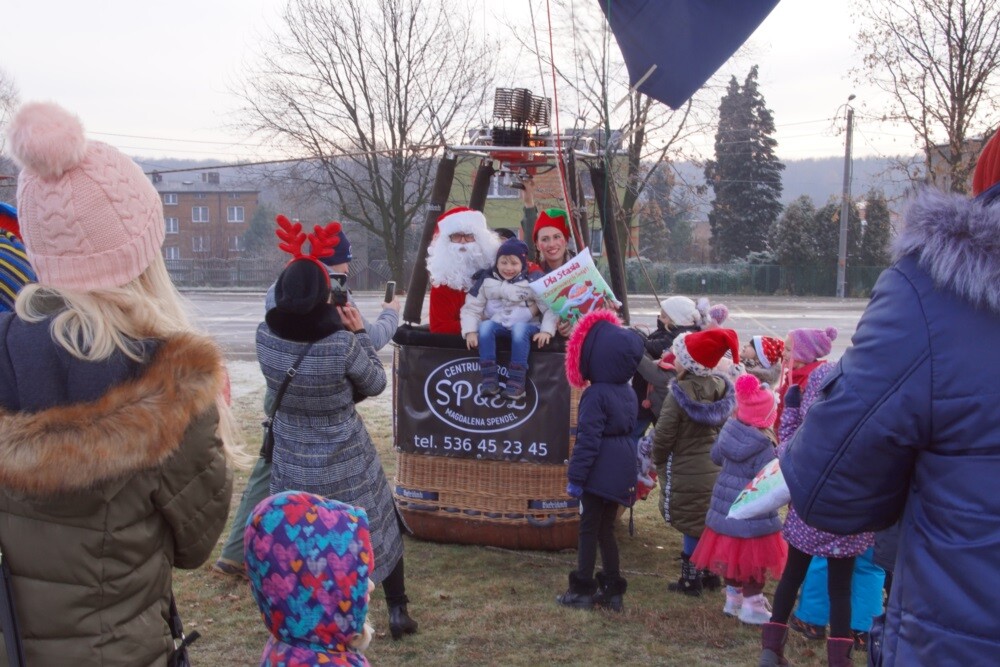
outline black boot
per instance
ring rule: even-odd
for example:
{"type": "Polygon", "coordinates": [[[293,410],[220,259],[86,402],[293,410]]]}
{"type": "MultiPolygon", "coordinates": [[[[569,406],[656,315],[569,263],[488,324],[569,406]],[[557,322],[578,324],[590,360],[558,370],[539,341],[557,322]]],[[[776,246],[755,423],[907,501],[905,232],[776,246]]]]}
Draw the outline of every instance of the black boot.
{"type": "Polygon", "coordinates": [[[691,596],[700,596],[702,591],[703,586],[700,572],[690,561],[690,556],[682,553],[682,568],[681,575],[678,582],[669,584],[668,590],[674,592],[679,592],[691,596]]]}
{"type": "Polygon", "coordinates": [[[399,640],[405,634],[416,634],[418,627],[418,623],[408,615],[407,606],[404,602],[404,604],[389,607],[389,627],[391,636],[393,640],[399,640]]]}
{"type": "Polygon", "coordinates": [[[597,582],[593,579],[582,579],[575,570],[569,573],[569,587],[567,591],[555,599],[560,605],[581,609],[592,609],[594,604],[594,596],[597,590],[597,582]]]}
{"type": "Polygon", "coordinates": [[[627,581],[619,575],[606,575],[603,571],[597,573],[596,577],[599,587],[597,592],[593,597],[593,605],[616,612],[623,612],[623,596],[627,590],[627,581]]]}
{"type": "Polygon", "coordinates": [[[700,570],[703,590],[716,591],[722,587],[722,582],[720,576],[706,569],[700,570]]]}

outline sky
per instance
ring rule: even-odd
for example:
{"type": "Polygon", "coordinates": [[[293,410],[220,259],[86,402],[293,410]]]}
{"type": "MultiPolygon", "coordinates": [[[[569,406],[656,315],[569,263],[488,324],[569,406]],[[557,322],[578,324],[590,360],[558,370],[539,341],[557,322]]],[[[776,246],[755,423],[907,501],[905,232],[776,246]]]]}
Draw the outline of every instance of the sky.
{"type": "MultiPolygon", "coordinates": [[[[0,41],[0,66],[15,82],[22,100],[53,100],[81,116],[89,135],[135,156],[236,160],[277,157],[256,139],[241,135],[235,127],[238,100],[232,92],[246,75],[263,36],[278,24],[283,3],[278,0],[174,0],[158,4],[129,0],[36,0],[7,3],[4,9],[5,35],[0,41]]],[[[844,156],[844,106],[850,93],[857,95],[854,108],[877,112],[880,106],[876,92],[852,85],[848,71],[857,64],[848,1],[820,2],[813,0],[783,0],[752,36],[739,58],[723,66],[721,75],[735,74],[741,81],[752,63],[760,65],[759,87],[775,117],[780,159],[844,156]]],[[[502,34],[504,24],[521,25],[530,30],[528,2],[533,3],[537,25],[544,31],[545,0],[467,1],[476,15],[471,28],[493,37],[502,34]]],[[[855,156],[914,154],[912,135],[903,128],[885,128],[866,121],[860,112],[855,121],[855,156]]],[[[537,82],[525,81],[516,85],[538,89],[537,82]]],[[[711,136],[703,144],[710,151],[711,136]]]]}

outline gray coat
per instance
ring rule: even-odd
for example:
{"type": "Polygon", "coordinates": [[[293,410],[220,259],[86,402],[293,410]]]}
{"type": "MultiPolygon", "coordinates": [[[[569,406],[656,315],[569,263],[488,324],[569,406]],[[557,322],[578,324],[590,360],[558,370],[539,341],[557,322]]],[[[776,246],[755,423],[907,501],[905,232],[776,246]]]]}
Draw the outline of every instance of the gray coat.
{"type": "MultiPolygon", "coordinates": [[[[369,397],[380,394],[386,388],[386,374],[367,333],[354,334],[343,329],[316,342],[300,365],[297,374],[287,389],[273,422],[274,448],[270,487],[271,494],[292,489],[313,493],[363,508],[368,514],[375,559],[374,581],[381,582],[393,569],[402,555],[402,543],[393,498],[376,449],[360,417],[355,410],[354,391],[369,397]]],[[[270,391],[276,391],[306,344],[280,339],[262,322],[256,334],[258,360],[270,391]]]]}
{"type": "Polygon", "coordinates": [[[718,534],[741,538],[760,537],[781,531],[782,524],[777,511],[749,519],[731,519],[727,516],[730,508],[738,495],[762,468],[777,457],[773,441],[759,429],[741,422],[734,415],[726,422],[711,450],[711,460],[722,468],[713,490],[710,507],[706,519],[706,525],[718,534]]]}

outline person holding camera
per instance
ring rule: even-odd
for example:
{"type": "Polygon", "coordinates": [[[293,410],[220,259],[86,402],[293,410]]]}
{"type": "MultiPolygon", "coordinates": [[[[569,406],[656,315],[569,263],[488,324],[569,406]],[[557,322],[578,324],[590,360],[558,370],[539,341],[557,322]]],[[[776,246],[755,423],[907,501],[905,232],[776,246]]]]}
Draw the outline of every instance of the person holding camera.
{"type": "Polygon", "coordinates": [[[295,256],[282,272],[275,285],[275,307],[268,310],[256,333],[257,358],[269,390],[277,393],[271,420],[273,443],[269,493],[273,494],[291,490],[309,492],[365,509],[368,516],[375,559],[372,580],[383,585],[390,616],[389,629],[394,640],[416,631],[418,625],[408,616],[403,564],[403,544],[393,498],[377,450],[355,408],[356,401],[381,394],[387,384],[386,374],[358,311],[351,303],[336,304],[330,274],[319,258],[336,246],[339,227],[335,222],[306,236],[300,227],[279,216],[281,247],[295,256]],[[307,238],[310,243],[309,255],[302,250],[307,238]]]}

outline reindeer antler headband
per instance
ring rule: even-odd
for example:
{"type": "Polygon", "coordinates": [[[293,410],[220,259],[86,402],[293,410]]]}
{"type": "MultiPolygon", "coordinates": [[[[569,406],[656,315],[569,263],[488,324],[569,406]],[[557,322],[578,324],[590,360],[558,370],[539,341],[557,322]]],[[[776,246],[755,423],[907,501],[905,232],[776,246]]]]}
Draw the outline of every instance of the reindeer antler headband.
{"type": "Polygon", "coordinates": [[[280,214],[275,218],[278,225],[275,234],[282,240],[277,247],[293,256],[289,263],[302,259],[313,261],[323,269],[328,285],[330,281],[327,268],[319,259],[334,255],[333,249],[340,243],[341,224],[337,222],[330,222],[325,226],[316,225],[313,232],[307,235],[302,229],[301,223],[293,223],[285,216],[280,214]],[[310,245],[309,255],[303,252],[303,245],[307,239],[310,245]]]}

